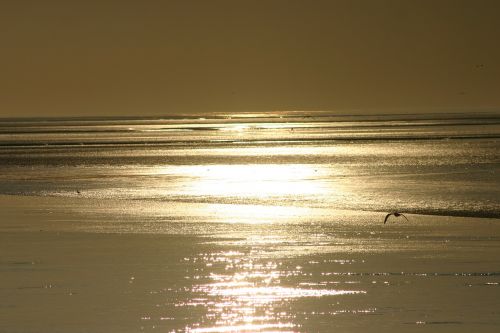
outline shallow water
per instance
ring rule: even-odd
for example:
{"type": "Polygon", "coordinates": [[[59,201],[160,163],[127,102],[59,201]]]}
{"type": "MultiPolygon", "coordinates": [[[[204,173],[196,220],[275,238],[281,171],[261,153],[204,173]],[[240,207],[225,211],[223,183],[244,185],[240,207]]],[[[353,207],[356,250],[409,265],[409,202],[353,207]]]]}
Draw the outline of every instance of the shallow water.
{"type": "Polygon", "coordinates": [[[293,332],[328,332],[333,329],[345,332],[414,331],[467,332],[471,331],[496,332],[500,326],[499,298],[500,292],[500,220],[496,219],[408,215],[410,222],[390,221],[387,225],[382,224],[383,213],[362,213],[311,209],[307,220],[286,216],[276,219],[263,215],[251,222],[212,221],[209,216],[178,219],[167,213],[151,216],[147,211],[155,211],[154,206],[146,206],[146,211],[138,211],[140,202],[108,202],[104,205],[92,200],[72,198],[31,198],[14,196],[2,199],[3,205],[0,228],[0,266],[2,306],[0,313],[0,331],[11,332],[293,332]],[[130,207],[129,211],[117,213],[124,204],[130,207]]]}
{"type": "Polygon", "coordinates": [[[500,176],[500,117],[490,113],[481,117],[466,114],[456,115],[385,116],[359,118],[335,117],[323,114],[305,115],[281,113],[267,117],[227,117],[172,119],[57,120],[49,121],[0,121],[0,194],[149,200],[222,204],[250,204],[268,207],[322,207],[369,211],[403,210],[410,213],[467,216],[500,217],[500,176]]]}
{"type": "Polygon", "coordinates": [[[0,121],[0,332],[332,332],[387,331],[497,332],[500,327],[500,176],[500,118],[494,115],[432,115],[420,116],[336,117],[325,114],[303,115],[294,113],[266,116],[158,119],[71,119],[52,121],[0,121]],[[402,210],[410,221],[392,217],[383,225],[385,214],[392,210],[402,210]]]}

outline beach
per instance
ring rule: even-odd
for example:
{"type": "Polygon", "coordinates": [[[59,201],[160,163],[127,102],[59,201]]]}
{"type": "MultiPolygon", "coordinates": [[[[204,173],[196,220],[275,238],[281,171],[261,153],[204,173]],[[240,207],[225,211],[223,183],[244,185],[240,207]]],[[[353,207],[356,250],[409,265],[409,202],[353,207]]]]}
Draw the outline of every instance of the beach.
{"type": "Polygon", "coordinates": [[[499,117],[433,117],[360,119],[301,118],[294,114],[262,119],[214,119],[128,120],[42,122],[2,122],[0,136],[0,332],[381,332],[497,332],[500,328],[500,284],[499,117]],[[383,224],[387,212],[401,211],[408,219],[392,216],[383,224]]]}

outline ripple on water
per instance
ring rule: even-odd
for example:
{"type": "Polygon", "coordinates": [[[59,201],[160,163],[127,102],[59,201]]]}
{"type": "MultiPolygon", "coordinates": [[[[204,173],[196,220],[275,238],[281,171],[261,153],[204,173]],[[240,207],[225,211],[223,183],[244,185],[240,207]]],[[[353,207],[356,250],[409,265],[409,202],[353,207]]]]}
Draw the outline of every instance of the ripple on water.
{"type": "Polygon", "coordinates": [[[208,253],[199,253],[197,257],[184,259],[208,268],[202,275],[199,283],[192,286],[190,291],[197,296],[193,297],[187,302],[178,303],[177,306],[202,307],[206,309],[205,317],[187,329],[188,332],[254,332],[258,331],[273,332],[296,332],[300,330],[294,319],[297,313],[291,313],[289,307],[291,302],[301,299],[366,294],[366,290],[349,290],[341,288],[331,288],[332,284],[321,281],[310,281],[310,272],[305,272],[303,266],[294,264],[284,264],[280,261],[267,260],[258,260],[244,252],[234,251],[208,253]],[[208,262],[212,265],[205,266],[208,262]]]}

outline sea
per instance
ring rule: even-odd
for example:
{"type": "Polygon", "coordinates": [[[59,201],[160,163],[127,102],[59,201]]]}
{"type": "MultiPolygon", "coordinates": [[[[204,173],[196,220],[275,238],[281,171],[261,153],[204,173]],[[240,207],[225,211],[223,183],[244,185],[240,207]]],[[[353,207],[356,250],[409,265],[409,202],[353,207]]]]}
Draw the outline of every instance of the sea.
{"type": "Polygon", "coordinates": [[[489,112],[341,115],[325,112],[282,112],[187,115],[141,118],[36,118],[0,119],[0,314],[0,332],[377,332],[383,331],[492,332],[500,331],[500,113],[489,112]],[[388,215],[396,211],[404,216],[388,215]]]}

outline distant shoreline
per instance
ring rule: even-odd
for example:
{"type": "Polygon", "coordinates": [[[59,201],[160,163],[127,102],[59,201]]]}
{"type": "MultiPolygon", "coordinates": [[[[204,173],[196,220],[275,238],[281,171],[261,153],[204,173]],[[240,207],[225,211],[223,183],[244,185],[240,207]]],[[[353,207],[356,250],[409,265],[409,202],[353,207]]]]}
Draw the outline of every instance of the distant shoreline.
{"type": "Polygon", "coordinates": [[[394,119],[418,119],[422,120],[427,119],[441,119],[500,118],[500,108],[483,108],[475,109],[471,108],[461,109],[454,108],[448,109],[434,109],[382,109],[375,111],[368,109],[333,111],[317,110],[313,111],[301,110],[281,110],[262,112],[208,112],[176,113],[160,115],[134,116],[81,116],[59,117],[32,117],[28,116],[24,117],[0,117],[0,126],[5,122],[37,122],[41,123],[46,122],[69,122],[120,121],[157,122],[172,120],[220,120],[245,121],[257,119],[319,118],[330,118],[336,121],[362,120],[365,121],[385,119],[387,120],[394,119]]]}

